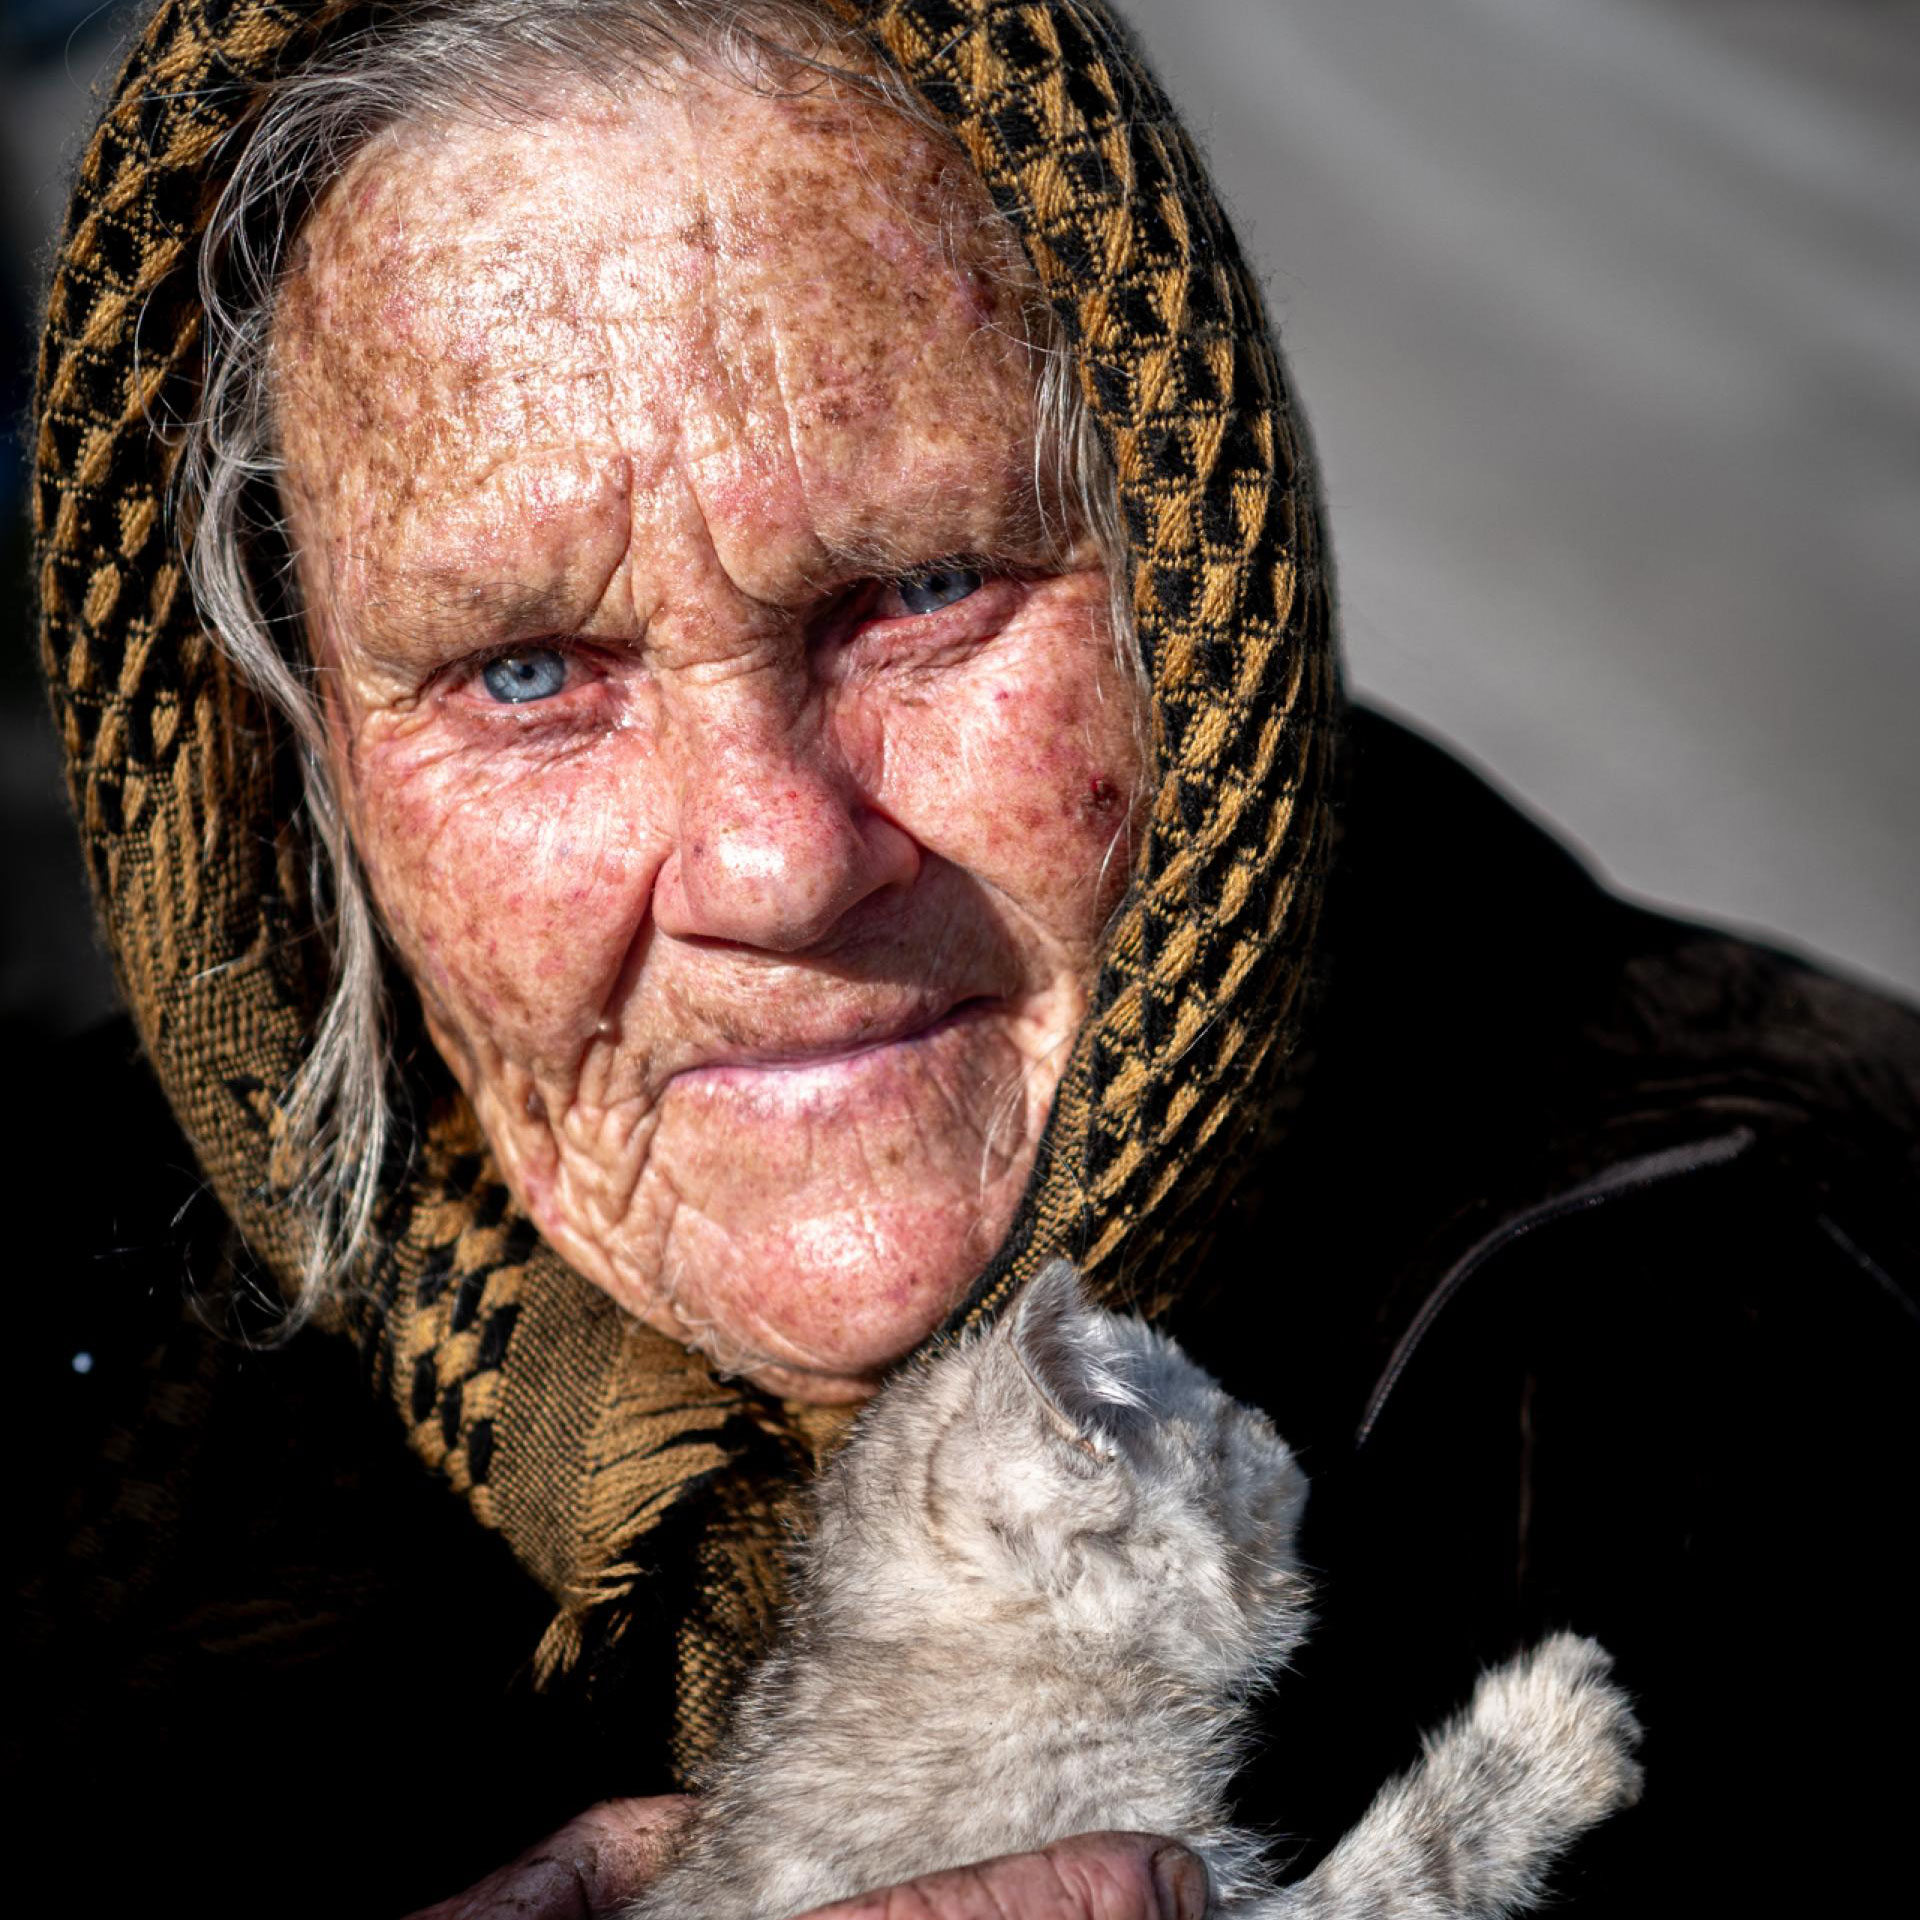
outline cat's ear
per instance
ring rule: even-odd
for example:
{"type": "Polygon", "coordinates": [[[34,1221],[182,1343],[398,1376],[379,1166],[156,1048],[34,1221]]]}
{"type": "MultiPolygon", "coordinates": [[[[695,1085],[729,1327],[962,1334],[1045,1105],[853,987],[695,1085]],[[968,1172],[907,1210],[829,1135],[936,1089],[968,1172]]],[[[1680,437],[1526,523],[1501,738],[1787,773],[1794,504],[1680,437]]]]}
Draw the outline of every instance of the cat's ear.
{"type": "Polygon", "coordinates": [[[1115,1337],[1109,1319],[1089,1302],[1078,1271],[1065,1259],[1055,1259],[1029,1283],[997,1331],[1030,1388],[1044,1419],[1059,1438],[1099,1461],[1115,1457],[1128,1424],[1144,1404],[1130,1376],[1126,1350],[1115,1337]]]}

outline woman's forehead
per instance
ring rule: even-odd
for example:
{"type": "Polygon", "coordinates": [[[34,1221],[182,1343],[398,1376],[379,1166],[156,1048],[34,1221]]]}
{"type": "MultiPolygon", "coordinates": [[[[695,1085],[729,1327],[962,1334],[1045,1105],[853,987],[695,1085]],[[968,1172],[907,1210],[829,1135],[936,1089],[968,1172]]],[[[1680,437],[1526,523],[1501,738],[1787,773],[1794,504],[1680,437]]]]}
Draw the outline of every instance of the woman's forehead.
{"type": "Polygon", "coordinates": [[[548,236],[566,236],[548,292],[558,306],[588,302],[647,260],[647,285],[660,273],[697,274],[722,261],[737,273],[782,274],[825,247],[926,270],[940,263],[1006,278],[1019,272],[1019,254],[1005,228],[987,219],[983,191],[945,138],[847,90],[768,95],[690,74],[681,87],[637,86],[620,100],[577,88],[524,116],[445,119],[401,125],[357,156],[308,220],[297,251],[295,275],[349,293],[368,280],[426,288],[449,278],[465,286],[476,262],[508,283],[548,236]]]}
{"type": "Polygon", "coordinates": [[[919,496],[1007,496],[1031,460],[1032,374],[1018,255],[949,149],[869,103],[829,93],[774,98],[704,82],[676,95],[645,89],[620,106],[590,95],[534,120],[412,129],[362,156],[311,219],[273,334],[276,405],[293,491],[313,495],[344,487],[437,538],[437,513],[463,524],[520,512],[515,475],[616,463],[634,490],[689,473],[763,514],[774,495],[800,496],[829,548],[887,536],[867,524],[881,495],[890,511],[919,496]]]}

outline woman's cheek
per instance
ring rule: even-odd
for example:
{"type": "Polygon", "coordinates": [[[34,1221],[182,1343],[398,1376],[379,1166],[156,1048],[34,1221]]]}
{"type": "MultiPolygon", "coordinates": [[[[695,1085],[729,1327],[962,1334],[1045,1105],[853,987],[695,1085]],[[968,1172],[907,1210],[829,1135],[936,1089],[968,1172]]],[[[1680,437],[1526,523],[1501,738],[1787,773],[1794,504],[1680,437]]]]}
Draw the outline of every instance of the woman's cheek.
{"type": "Polygon", "coordinates": [[[1140,734],[1132,689],[1114,665],[1104,635],[1076,627],[1028,636],[1029,644],[985,656],[937,700],[896,706],[887,719],[885,804],[899,823],[926,847],[1017,898],[1062,931],[1110,907],[1130,868],[1129,820],[1140,777],[1140,734]]]}
{"type": "Polygon", "coordinates": [[[611,752],[533,759],[514,746],[496,749],[463,747],[450,753],[367,753],[357,768],[358,829],[375,894],[411,972],[453,1024],[530,1067],[574,1057],[600,1018],[645,908],[648,830],[635,815],[635,783],[622,779],[611,752]]]}

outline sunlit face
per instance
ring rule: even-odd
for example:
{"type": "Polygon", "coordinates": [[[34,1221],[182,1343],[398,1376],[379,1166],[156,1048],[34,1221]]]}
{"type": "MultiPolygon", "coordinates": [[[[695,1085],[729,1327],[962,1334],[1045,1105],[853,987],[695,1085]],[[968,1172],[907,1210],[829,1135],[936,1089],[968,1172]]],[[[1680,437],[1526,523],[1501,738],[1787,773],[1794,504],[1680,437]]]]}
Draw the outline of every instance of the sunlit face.
{"type": "Polygon", "coordinates": [[[837,89],[775,99],[692,78],[674,93],[571,97],[518,125],[413,128],[365,153],[312,216],[273,339],[286,508],[351,827],[398,954],[521,1202],[562,1257],[636,1315],[781,1392],[822,1401],[857,1397],[939,1323],[1011,1223],[1129,864],[1129,816],[1140,773],[1135,693],[1114,659],[1104,574],[1089,543],[1050,539],[1033,500],[1032,374],[1004,243],[974,221],[980,191],[934,143],[837,89]]]}

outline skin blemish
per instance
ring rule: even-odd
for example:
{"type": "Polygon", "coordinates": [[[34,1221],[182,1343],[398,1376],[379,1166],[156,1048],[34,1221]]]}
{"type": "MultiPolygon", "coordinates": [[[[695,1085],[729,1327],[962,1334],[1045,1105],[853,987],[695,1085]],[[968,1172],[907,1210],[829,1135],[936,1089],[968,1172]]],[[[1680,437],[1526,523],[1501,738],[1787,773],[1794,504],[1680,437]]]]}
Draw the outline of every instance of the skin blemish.
{"type": "Polygon", "coordinates": [[[1088,783],[1085,807],[1089,813],[1103,817],[1112,815],[1122,803],[1119,788],[1105,776],[1094,776],[1088,783]]]}

